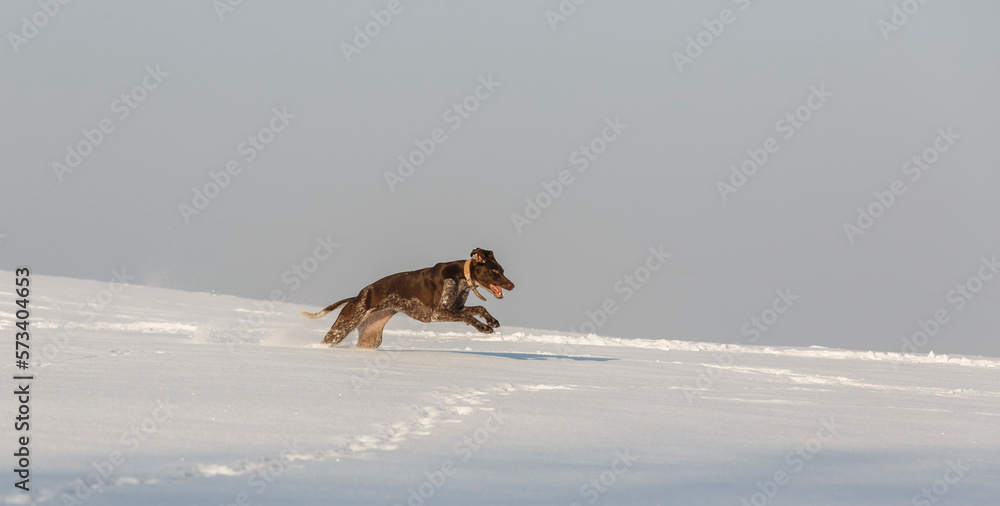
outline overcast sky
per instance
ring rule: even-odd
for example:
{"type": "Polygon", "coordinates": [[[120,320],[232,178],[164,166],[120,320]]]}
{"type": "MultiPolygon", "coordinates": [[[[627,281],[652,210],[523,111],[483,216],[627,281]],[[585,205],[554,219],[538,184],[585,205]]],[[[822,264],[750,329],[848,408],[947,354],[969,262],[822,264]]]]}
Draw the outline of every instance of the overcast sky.
{"type": "Polygon", "coordinates": [[[484,304],[504,325],[580,330],[632,337],[901,351],[905,336],[915,350],[1000,356],[1000,282],[986,261],[999,253],[996,140],[1000,131],[1000,37],[997,2],[834,1],[564,2],[437,1],[291,2],[180,2],[73,2],[55,7],[30,1],[0,3],[0,28],[7,35],[0,51],[0,203],[0,269],[29,265],[38,273],[107,280],[122,270],[140,284],[267,298],[276,290],[289,300],[323,307],[388,274],[466,258],[474,247],[492,249],[517,287],[502,300],[484,304]]]}

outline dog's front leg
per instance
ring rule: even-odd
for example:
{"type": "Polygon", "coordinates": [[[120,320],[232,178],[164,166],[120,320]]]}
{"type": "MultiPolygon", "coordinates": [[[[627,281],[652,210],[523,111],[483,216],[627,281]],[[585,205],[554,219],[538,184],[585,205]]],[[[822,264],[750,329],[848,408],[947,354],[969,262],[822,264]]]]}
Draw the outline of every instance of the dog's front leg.
{"type": "Polygon", "coordinates": [[[431,316],[431,321],[457,321],[464,322],[474,327],[481,333],[493,333],[493,328],[479,321],[471,314],[464,311],[457,311],[457,310],[441,308],[434,310],[431,316]]]}
{"type": "Polygon", "coordinates": [[[464,310],[465,311],[479,317],[483,318],[492,328],[496,328],[500,326],[500,323],[482,306],[472,306],[470,307],[465,307],[464,310]]]}

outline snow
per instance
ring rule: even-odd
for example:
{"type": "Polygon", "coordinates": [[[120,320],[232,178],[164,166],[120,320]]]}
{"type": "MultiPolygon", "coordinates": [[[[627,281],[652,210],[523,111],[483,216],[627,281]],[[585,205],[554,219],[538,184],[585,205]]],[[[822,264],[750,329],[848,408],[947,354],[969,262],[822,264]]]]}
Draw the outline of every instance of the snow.
{"type": "MultiPolygon", "coordinates": [[[[313,321],[297,314],[317,307],[131,285],[120,285],[32,274],[31,493],[17,491],[12,472],[0,498],[5,504],[412,504],[533,504],[788,505],[995,504],[1000,497],[1000,360],[984,357],[900,354],[820,348],[794,348],[584,336],[504,326],[494,335],[482,335],[460,324],[421,324],[398,314],[389,324],[380,351],[353,349],[354,335],[335,349],[317,344],[337,314],[313,321]]],[[[13,402],[4,400],[0,438],[7,449],[15,442],[13,402]]],[[[8,303],[0,326],[10,335],[14,305],[8,303]]],[[[0,359],[8,378],[18,373],[7,352],[0,359]]],[[[10,282],[0,289],[5,301],[14,300],[10,282]]]]}

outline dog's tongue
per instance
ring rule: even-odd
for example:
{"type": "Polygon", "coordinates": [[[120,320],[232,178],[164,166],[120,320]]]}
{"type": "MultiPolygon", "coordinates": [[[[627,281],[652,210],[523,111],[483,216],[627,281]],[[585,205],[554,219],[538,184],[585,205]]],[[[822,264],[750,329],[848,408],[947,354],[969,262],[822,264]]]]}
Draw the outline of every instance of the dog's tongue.
{"type": "Polygon", "coordinates": [[[497,298],[503,298],[503,295],[502,290],[499,286],[491,284],[492,285],[489,285],[490,290],[492,291],[497,298]]]}

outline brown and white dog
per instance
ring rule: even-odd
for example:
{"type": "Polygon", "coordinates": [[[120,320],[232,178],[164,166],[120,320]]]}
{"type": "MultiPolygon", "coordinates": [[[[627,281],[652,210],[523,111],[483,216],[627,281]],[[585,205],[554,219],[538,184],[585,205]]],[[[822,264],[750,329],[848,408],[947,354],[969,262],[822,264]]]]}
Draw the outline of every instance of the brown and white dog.
{"type": "Polygon", "coordinates": [[[428,268],[389,275],[363,288],[357,296],[345,299],[330,305],[316,313],[301,312],[309,318],[321,318],[343,304],[343,309],[322,342],[332,346],[338,344],[356,327],[359,331],[358,347],[376,349],[381,345],[383,327],[394,314],[401,312],[421,322],[451,321],[467,323],[483,333],[492,333],[500,324],[483,306],[466,307],[465,303],[470,290],[483,300],[487,300],[475,289],[479,286],[488,288],[498,300],[503,298],[503,289],[512,290],[515,286],[504,274],[504,270],[496,260],[492,251],[477,248],[471,252],[471,259],[440,263],[428,268]],[[481,322],[474,317],[481,316],[487,323],[481,322]]]}

